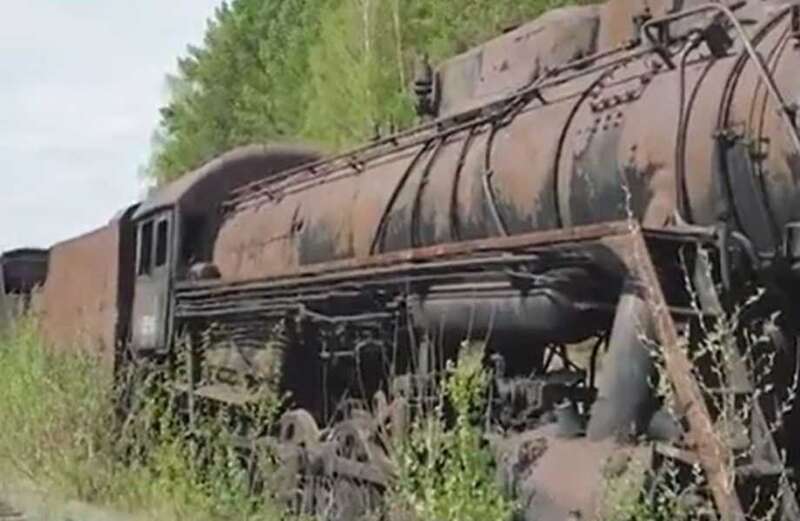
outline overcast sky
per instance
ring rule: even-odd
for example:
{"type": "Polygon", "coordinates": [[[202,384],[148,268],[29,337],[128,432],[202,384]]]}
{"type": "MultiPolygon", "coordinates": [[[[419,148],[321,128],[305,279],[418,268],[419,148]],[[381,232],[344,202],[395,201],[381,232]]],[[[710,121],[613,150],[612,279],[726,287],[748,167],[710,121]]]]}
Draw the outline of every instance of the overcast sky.
{"type": "Polygon", "coordinates": [[[159,108],[166,99],[164,74],[175,70],[177,56],[183,54],[187,44],[201,42],[206,20],[220,0],[0,0],[3,14],[0,18],[0,251],[22,246],[46,246],[104,224],[118,210],[141,196],[144,190],[137,169],[146,162],[159,108]]]}

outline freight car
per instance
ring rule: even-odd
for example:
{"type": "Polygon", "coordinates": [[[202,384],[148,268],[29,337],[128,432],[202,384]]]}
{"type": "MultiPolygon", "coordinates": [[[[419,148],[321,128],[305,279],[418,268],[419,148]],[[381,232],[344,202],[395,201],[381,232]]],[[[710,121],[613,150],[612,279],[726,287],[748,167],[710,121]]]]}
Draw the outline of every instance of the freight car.
{"type": "Polygon", "coordinates": [[[791,438],[800,424],[796,407],[773,434],[766,401],[785,398],[797,359],[797,309],[800,149],[798,106],[800,102],[800,7],[793,3],[752,0],[733,5],[611,0],[608,4],[557,11],[447,62],[435,72],[425,65],[416,83],[419,112],[430,122],[330,159],[300,147],[248,147],[227,153],[122,214],[113,229],[54,250],[46,292],[47,319],[71,324],[80,312],[58,310],[76,295],[72,277],[56,277],[92,256],[114,265],[79,287],[90,289],[73,302],[100,302],[95,337],[113,339],[118,360],[182,361],[174,385],[191,418],[205,404],[241,409],[257,398],[252,392],[276,364],[266,346],[279,346],[282,389],[291,392],[292,408],[281,419],[279,433],[266,433],[242,420],[240,442],[277,444],[300,508],[345,519],[365,509],[392,478],[383,437],[402,434],[409,415],[427,403],[429,391],[466,338],[483,341],[494,376],[492,420],[504,430],[531,429],[547,448],[525,468],[532,519],[565,519],[574,509],[589,517],[601,462],[620,448],[614,440],[645,436],[659,440],[657,456],[703,466],[715,504],[725,519],[743,519],[752,490],[782,492],[783,503],[775,519],[800,519],[780,453],[788,450],[788,467],[798,470],[800,447],[791,438]],[[746,459],[719,434],[720,412],[712,408],[707,389],[740,397],[754,394],[751,386],[703,379],[709,371],[678,345],[678,333],[685,330],[694,346],[706,322],[718,318],[756,287],[765,288],[759,315],[780,317],[768,331],[779,366],[771,374],[773,389],[754,405],[747,434],[761,450],[746,459]],[[685,418],[671,418],[652,388],[655,343],[685,418]],[[595,340],[587,366],[574,364],[570,345],[595,340]],[[565,475],[565,456],[581,470],[565,475]]]}
{"type": "Polygon", "coordinates": [[[0,256],[0,332],[17,316],[30,306],[33,291],[44,284],[47,272],[48,258],[48,250],[36,249],[18,249],[6,252],[0,256]]]}
{"type": "Polygon", "coordinates": [[[43,338],[51,345],[61,349],[80,349],[97,357],[112,374],[124,352],[119,349],[127,339],[133,288],[132,276],[135,259],[135,234],[129,217],[139,205],[134,205],[122,211],[103,227],[51,246],[47,282],[41,292],[41,304],[38,311],[43,338]]]}

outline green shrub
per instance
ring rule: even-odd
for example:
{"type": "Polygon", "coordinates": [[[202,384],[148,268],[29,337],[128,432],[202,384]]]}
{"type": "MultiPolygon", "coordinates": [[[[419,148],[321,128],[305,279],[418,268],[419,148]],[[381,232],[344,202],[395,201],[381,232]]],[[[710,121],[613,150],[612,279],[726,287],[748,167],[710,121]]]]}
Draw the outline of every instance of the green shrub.
{"type": "Polygon", "coordinates": [[[113,422],[113,411],[110,405],[110,382],[99,366],[87,358],[67,356],[62,353],[46,350],[36,333],[33,322],[26,321],[15,326],[12,333],[0,340],[0,414],[2,425],[0,432],[0,464],[22,474],[25,478],[56,487],[70,495],[90,499],[102,494],[115,469],[111,460],[106,458],[110,451],[113,439],[107,431],[109,424],[113,422]]]}
{"type": "Polygon", "coordinates": [[[492,455],[484,443],[480,428],[475,425],[483,410],[488,378],[482,366],[482,354],[479,350],[465,349],[456,366],[450,366],[450,373],[444,385],[444,397],[453,408],[455,419],[452,428],[446,428],[443,417],[444,399],[435,413],[418,419],[413,426],[408,440],[395,450],[399,477],[388,499],[391,510],[397,515],[421,520],[462,521],[509,520],[514,513],[515,505],[504,496],[496,480],[492,455]]]}

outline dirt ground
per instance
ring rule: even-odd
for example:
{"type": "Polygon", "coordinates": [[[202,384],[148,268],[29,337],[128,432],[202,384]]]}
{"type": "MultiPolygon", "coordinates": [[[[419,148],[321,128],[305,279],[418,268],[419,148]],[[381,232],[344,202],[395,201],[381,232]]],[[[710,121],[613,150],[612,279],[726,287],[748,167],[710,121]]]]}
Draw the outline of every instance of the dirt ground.
{"type": "Polygon", "coordinates": [[[105,511],[83,504],[75,502],[59,502],[42,493],[31,490],[25,490],[18,486],[0,485],[0,521],[134,521],[130,517],[116,513],[105,511]]]}

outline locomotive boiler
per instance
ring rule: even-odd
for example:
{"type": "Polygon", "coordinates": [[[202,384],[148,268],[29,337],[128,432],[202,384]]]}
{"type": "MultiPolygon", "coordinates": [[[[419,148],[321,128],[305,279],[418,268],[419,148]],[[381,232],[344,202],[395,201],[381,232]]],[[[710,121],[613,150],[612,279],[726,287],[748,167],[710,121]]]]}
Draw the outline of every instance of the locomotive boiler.
{"type": "MultiPolygon", "coordinates": [[[[505,432],[534,429],[551,447],[527,469],[531,518],[564,520],[575,509],[589,516],[602,459],[620,449],[616,440],[646,436],[677,448],[659,453],[704,468],[715,503],[726,519],[742,519],[744,491],[767,486],[783,493],[782,520],[800,517],[784,472],[740,472],[727,456],[732,449],[715,434],[716,414],[708,405],[692,361],[676,341],[680,330],[695,338],[700,323],[722,314],[757,285],[765,288],[763,313],[781,316],[771,333],[782,372],[797,362],[794,294],[798,275],[800,216],[800,7],[792,3],[753,0],[736,4],[685,2],[641,3],[613,0],[605,5],[559,9],[451,60],[434,71],[423,66],[415,87],[424,124],[332,158],[298,146],[252,146],[230,151],[119,215],[104,262],[113,264],[120,281],[101,290],[120,311],[109,318],[117,361],[145,359],[186,363],[174,387],[192,411],[202,402],[241,408],[255,400],[250,389],[270,374],[276,360],[264,346],[280,344],[281,388],[290,392],[292,405],[270,437],[286,450],[287,468],[304,476],[323,474],[346,490],[337,499],[341,519],[365,508],[392,477],[381,436],[402,432],[408,417],[425,406],[430,390],[465,340],[483,342],[493,376],[492,421],[505,432]],[[663,409],[652,385],[656,342],[685,417],[672,417],[663,409]],[[592,341],[591,357],[576,364],[573,345],[592,341]],[[562,457],[571,455],[577,468],[566,491],[562,457]]],[[[772,436],[759,404],[750,431],[767,447],[750,468],[784,469],[780,450],[788,450],[788,467],[799,468],[800,450],[791,437],[798,425],[796,407],[772,436]]],[[[303,506],[330,512],[310,479],[295,479],[303,506]]],[[[50,272],[68,267],[70,257],[90,250],[68,243],[50,272]]],[[[792,375],[775,371],[773,400],[788,389],[792,375]]],[[[255,426],[242,424],[243,445],[264,434],[255,426]]]]}

